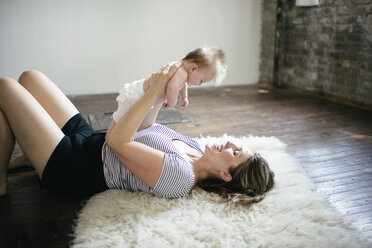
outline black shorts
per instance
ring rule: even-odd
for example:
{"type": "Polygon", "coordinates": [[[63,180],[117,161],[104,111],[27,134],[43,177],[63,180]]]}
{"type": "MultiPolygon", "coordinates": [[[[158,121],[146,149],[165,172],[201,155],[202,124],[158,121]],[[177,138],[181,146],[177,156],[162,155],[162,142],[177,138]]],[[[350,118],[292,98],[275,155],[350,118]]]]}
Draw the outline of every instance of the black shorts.
{"type": "Polygon", "coordinates": [[[58,195],[77,198],[84,198],[108,189],[104,178],[103,165],[101,155],[101,150],[105,140],[105,133],[97,133],[92,128],[80,114],[75,114],[65,125],[62,130],[65,135],[53,152],[47,163],[42,176],[41,185],[46,188],[48,192],[58,195]]]}

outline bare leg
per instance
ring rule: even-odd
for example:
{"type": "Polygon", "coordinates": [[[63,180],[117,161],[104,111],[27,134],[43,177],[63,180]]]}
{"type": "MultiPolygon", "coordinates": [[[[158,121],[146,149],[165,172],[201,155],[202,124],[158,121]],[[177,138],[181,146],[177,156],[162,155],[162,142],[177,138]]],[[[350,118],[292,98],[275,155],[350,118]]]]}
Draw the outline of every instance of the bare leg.
{"type": "Polygon", "coordinates": [[[0,179],[4,181],[0,183],[2,188],[0,194],[6,193],[7,184],[6,181],[7,170],[11,154],[14,147],[14,140],[13,136],[16,138],[22,149],[30,160],[40,178],[42,178],[42,173],[49,158],[53,151],[64,135],[57,124],[45,110],[29,92],[16,81],[10,78],[0,78],[0,110],[3,112],[0,120],[0,135],[1,139],[0,156],[0,179]]]}
{"type": "Polygon", "coordinates": [[[14,134],[25,153],[13,165],[22,163],[33,164],[40,178],[46,163],[55,147],[63,136],[63,134],[60,130],[72,116],[79,112],[76,108],[51,80],[42,73],[37,71],[25,71],[20,77],[18,81],[23,87],[18,84],[14,86],[15,80],[8,78],[0,78],[0,100],[4,100],[0,104],[0,110],[7,109],[4,113],[11,112],[10,117],[5,114],[0,120],[0,195],[6,192],[7,184],[6,180],[7,170],[11,153],[14,147],[14,134]],[[10,100],[9,104],[6,98],[1,95],[6,95],[8,90],[11,94],[7,96],[10,100]],[[11,136],[12,142],[6,141],[5,137],[11,136]],[[17,99],[19,99],[20,103],[17,109],[17,99]],[[14,133],[11,132],[9,126],[11,126],[14,133]],[[7,122],[7,118],[13,121],[7,122]],[[23,109],[22,105],[27,105],[23,109]],[[13,93],[16,97],[12,98],[13,93]],[[23,131],[23,126],[26,126],[23,131]]]}
{"type": "MultiPolygon", "coordinates": [[[[33,96],[42,106],[48,113],[61,129],[69,119],[73,116],[79,112],[71,102],[59,89],[49,78],[39,71],[32,70],[30,71],[26,71],[22,73],[18,81],[26,90],[30,92],[33,96]]],[[[31,162],[24,153],[22,155],[12,160],[9,165],[9,169],[17,168],[23,166],[32,166],[31,162]]]]}
{"type": "Polygon", "coordinates": [[[31,70],[23,72],[19,78],[19,82],[26,90],[30,92],[33,96],[47,112],[58,126],[60,129],[65,125],[68,120],[79,112],[73,104],[65,95],[47,76],[42,73],[38,71],[31,70]]]}
{"type": "Polygon", "coordinates": [[[12,132],[10,128],[7,120],[4,115],[2,111],[0,109],[0,196],[6,194],[8,190],[7,179],[7,166],[10,159],[10,157],[14,148],[15,140],[15,139],[12,132]]]}

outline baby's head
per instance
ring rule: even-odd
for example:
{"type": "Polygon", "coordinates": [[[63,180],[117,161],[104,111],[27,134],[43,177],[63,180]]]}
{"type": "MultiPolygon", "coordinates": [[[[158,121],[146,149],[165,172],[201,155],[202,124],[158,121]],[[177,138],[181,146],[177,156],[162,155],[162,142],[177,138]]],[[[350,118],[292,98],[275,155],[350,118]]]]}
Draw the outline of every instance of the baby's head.
{"type": "Polygon", "coordinates": [[[227,65],[225,63],[225,54],[222,49],[217,48],[213,47],[205,47],[203,48],[199,48],[189,53],[184,57],[182,61],[188,74],[187,81],[189,85],[201,85],[202,83],[209,82],[214,80],[219,85],[224,78],[226,74],[227,65]]]}

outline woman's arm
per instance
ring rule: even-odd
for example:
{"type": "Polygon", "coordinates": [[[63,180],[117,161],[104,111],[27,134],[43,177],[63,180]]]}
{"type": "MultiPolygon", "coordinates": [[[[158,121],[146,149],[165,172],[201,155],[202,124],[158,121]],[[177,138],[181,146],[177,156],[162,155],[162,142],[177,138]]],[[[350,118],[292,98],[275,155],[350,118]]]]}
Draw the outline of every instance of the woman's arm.
{"type": "Polygon", "coordinates": [[[105,139],[107,140],[107,139],[110,134],[112,130],[116,125],[116,123],[113,119],[110,124],[106,133],[105,139]]]}
{"type": "Polygon", "coordinates": [[[144,129],[146,129],[152,126],[155,122],[159,112],[162,106],[162,103],[158,104],[156,104],[151,108],[147,114],[139,127],[138,131],[140,131],[144,129]]]}
{"type": "MultiPolygon", "coordinates": [[[[165,100],[165,97],[162,97],[162,98],[158,100],[148,112],[146,116],[144,118],[137,131],[140,131],[147,128],[151,127],[155,122],[159,112],[165,100]]],[[[145,80],[143,84],[143,89],[145,93],[148,90],[149,86],[149,82],[150,78],[149,78],[145,80]]],[[[173,78],[177,73],[176,71],[172,77],[173,78]]],[[[169,81],[170,82],[171,78],[169,81]]]]}
{"type": "MultiPolygon", "coordinates": [[[[161,102],[156,104],[150,109],[140,125],[137,131],[140,131],[147,128],[151,127],[155,122],[158,114],[162,106],[163,101],[161,102]]],[[[116,126],[116,123],[113,119],[112,122],[110,124],[106,133],[106,137],[111,133],[112,129],[116,126]]]]}
{"type": "Polygon", "coordinates": [[[180,65],[174,65],[170,67],[166,66],[161,72],[154,73],[149,80],[149,88],[145,93],[131,108],[120,120],[116,125],[111,128],[106,136],[106,143],[113,151],[127,168],[151,188],[154,188],[160,176],[163,165],[164,153],[140,143],[133,141],[134,136],[140,125],[146,116],[151,107],[161,99],[165,94],[167,84],[169,80],[178,68],[180,65]]]}

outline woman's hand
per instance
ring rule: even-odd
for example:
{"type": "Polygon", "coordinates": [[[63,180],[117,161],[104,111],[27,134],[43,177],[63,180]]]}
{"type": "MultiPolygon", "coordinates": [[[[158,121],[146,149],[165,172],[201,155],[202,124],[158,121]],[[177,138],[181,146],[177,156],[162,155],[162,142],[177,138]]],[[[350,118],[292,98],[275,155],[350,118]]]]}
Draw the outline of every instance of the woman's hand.
{"type": "Polygon", "coordinates": [[[164,66],[157,72],[153,73],[151,77],[148,80],[148,92],[157,96],[157,99],[164,99],[165,101],[165,95],[167,87],[167,85],[170,79],[179,68],[181,67],[182,63],[176,63],[172,65],[168,64],[164,66]]]}

